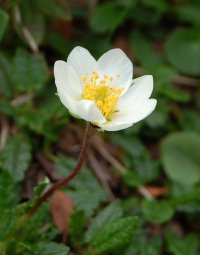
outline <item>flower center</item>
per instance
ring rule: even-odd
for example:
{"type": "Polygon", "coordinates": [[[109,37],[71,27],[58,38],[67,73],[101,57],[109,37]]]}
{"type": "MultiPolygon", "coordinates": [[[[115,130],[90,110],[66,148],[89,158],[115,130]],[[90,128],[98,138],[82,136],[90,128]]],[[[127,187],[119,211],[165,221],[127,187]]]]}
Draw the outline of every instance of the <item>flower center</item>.
{"type": "Polygon", "coordinates": [[[100,110],[104,116],[107,120],[110,120],[111,118],[112,113],[116,110],[118,100],[123,90],[123,88],[115,88],[116,85],[120,76],[118,74],[115,79],[106,75],[102,78],[99,77],[98,73],[94,71],[91,76],[88,77],[84,76],[82,78],[84,85],[82,96],[83,99],[90,100],[94,101],[96,105],[100,110]]]}

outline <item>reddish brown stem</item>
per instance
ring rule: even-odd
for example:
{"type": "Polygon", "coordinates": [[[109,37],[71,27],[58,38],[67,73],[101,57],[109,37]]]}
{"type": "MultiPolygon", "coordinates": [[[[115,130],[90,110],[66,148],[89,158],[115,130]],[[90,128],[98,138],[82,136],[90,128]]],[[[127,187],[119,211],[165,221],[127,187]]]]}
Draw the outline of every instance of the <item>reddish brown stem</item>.
{"type": "Polygon", "coordinates": [[[88,147],[89,141],[89,133],[90,125],[88,122],[87,124],[81,149],[77,164],[76,166],[68,176],[63,179],[62,179],[49,188],[37,201],[36,203],[29,212],[28,214],[28,218],[32,217],[32,216],[39,208],[44,202],[48,200],[55,191],[59,189],[63,186],[67,184],[77,176],[77,175],[80,171],[85,160],[87,156],[88,147]]]}

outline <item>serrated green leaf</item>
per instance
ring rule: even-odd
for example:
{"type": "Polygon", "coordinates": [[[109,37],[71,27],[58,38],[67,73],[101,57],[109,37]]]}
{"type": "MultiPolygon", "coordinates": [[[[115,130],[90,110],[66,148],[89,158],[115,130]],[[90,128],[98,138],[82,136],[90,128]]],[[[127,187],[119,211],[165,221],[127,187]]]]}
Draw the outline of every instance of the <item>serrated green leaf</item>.
{"type": "MultiPolygon", "coordinates": [[[[42,135],[46,137],[50,140],[56,140],[57,138],[57,124],[60,125],[57,121],[56,124],[52,125],[52,120],[54,117],[54,113],[52,113],[51,108],[52,107],[44,106],[44,104],[42,108],[34,109],[33,109],[28,105],[24,105],[26,106],[17,107],[16,109],[16,113],[17,113],[15,117],[16,123],[21,126],[26,127],[37,134],[38,134],[42,135]]],[[[56,108],[53,110],[59,110],[52,102],[52,105],[56,108]]]]}
{"type": "Polygon", "coordinates": [[[0,9],[0,42],[1,40],[2,39],[7,27],[9,18],[8,14],[4,11],[0,9]]]}
{"type": "Polygon", "coordinates": [[[67,255],[69,253],[69,249],[66,245],[62,244],[60,244],[53,242],[39,242],[36,247],[38,248],[39,252],[39,254],[37,255],[67,255]]]}
{"type": "Polygon", "coordinates": [[[105,226],[104,231],[99,232],[92,241],[89,248],[93,253],[91,254],[101,254],[126,245],[132,240],[138,225],[138,218],[136,217],[128,217],[126,218],[120,219],[105,226]]]}
{"type": "Polygon", "coordinates": [[[142,210],[145,218],[149,221],[157,224],[161,224],[169,220],[170,220],[174,213],[174,209],[172,208],[171,204],[165,201],[158,202],[155,200],[144,200],[142,204],[142,210]]]}
{"type": "Polygon", "coordinates": [[[10,96],[12,95],[14,91],[13,86],[13,78],[11,74],[13,73],[13,70],[10,58],[5,54],[2,52],[0,52],[0,92],[6,96],[10,96]]]}
{"type": "Polygon", "coordinates": [[[200,34],[198,29],[177,29],[168,37],[166,45],[167,56],[170,63],[176,67],[179,71],[189,75],[199,75],[200,73],[200,34]]]}
{"type": "Polygon", "coordinates": [[[34,56],[32,55],[27,51],[23,49],[17,49],[16,53],[14,57],[14,64],[13,68],[14,70],[13,77],[15,84],[20,92],[35,91],[41,90],[48,78],[48,71],[46,63],[43,57],[41,56],[34,56]]]}
{"type": "Polygon", "coordinates": [[[14,114],[14,109],[11,105],[9,101],[2,99],[0,99],[0,112],[8,116],[13,116],[14,114]]]}
{"type": "Polygon", "coordinates": [[[70,240],[72,240],[72,242],[76,244],[78,241],[79,245],[81,243],[83,243],[83,235],[85,220],[85,216],[83,212],[83,211],[78,210],[73,212],[70,218],[69,231],[70,240]]]}
{"type": "MultiPolygon", "coordinates": [[[[14,210],[7,210],[0,214],[0,240],[1,241],[5,239],[6,239],[13,229],[13,228],[15,224],[16,220],[14,216],[14,210]]],[[[1,248],[2,243],[0,241],[0,248],[1,248]]]]}
{"type": "Polygon", "coordinates": [[[11,175],[12,176],[14,181],[17,182],[23,180],[26,170],[28,169],[29,163],[31,159],[31,147],[30,143],[26,140],[23,140],[16,136],[12,136],[8,141],[1,155],[0,160],[0,164],[3,170],[8,171],[11,175]]]}
{"type": "Polygon", "coordinates": [[[146,232],[146,227],[145,225],[143,229],[141,225],[140,227],[142,228],[138,228],[138,230],[134,239],[126,249],[124,253],[118,253],[115,255],[122,255],[120,254],[127,255],[161,255],[162,253],[162,237],[159,235],[151,236],[151,238],[150,239],[147,230],[146,232]]]}
{"type": "Polygon", "coordinates": [[[190,234],[183,238],[179,238],[176,236],[170,233],[167,235],[167,239],[168,247],[169,251],[174,255],[198,255],[199,253],[200,245],[199,240],[199,236],[198,236],[194,234],[190,234]]]}
{"type": "Polygon", "coordinates": [[[109,224],[117,220],[121,217],[123,212],[122,211],[121,207],[120,207],[118,202],[114,202],[116,203],[113,203],[107,207],[94,218],[88,230],[85,235],[85,240],[86,242],[90,242],[95,236],[98,233],[102,231],[104,231],[105,225],[109,224]]]}
{"type": "Polygon", "coordinates": [[[0,213],[6,209],[9,209],[13,207],[16,203],[19,198],[18,199],[18,195],[16,191],[16,187],[12,177],[7,171],[2,171],[2,173],[0,175],[0,213]]]}
{"type": "Polygon", "coordinates": [[[168,136],[164,138],[161,144],[161,157],[162,163],[164,167],[165,172],[170,179],[176,182],[180,183],[184,185],[194,185],[200,181],[200,137],[198,134],[186,132],[179,132],[168,135],[168,136]]]}
{"type": "MultiPolygon", "coordinates": [[[[12,247],[13,245],[14,251],[11,251],[14,253],[19,253],[27,255],[40,255],[40,253],[37,248],[37,247],[34,246],[34,245],[27,242],[17,241],[14,242],[14,239],[12,244],[11,242],[12,247]]],[[[11,253],[10,249],[9,248],[8,254],[10,254],[11,253]]]]}

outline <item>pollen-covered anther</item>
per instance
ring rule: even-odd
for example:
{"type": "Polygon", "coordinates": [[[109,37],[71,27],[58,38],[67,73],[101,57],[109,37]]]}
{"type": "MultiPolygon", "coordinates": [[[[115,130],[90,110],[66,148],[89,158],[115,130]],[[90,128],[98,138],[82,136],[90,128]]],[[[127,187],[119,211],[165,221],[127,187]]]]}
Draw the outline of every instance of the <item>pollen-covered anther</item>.
{"type": "Polygon", "coordinates": [[[83,80],[84,86],[82,96],[83,99],[90,100],[94,101],[96,105],[100,110],[104,116],[107,120],[110,120],[112,114],[116,109],[118,100],[124,88],[120,88],[112,87],[117,85],[117,82],[119,78],[118,76],[114,79],[113,77],[109,77],[108,75],[104,75],[100,80],[98,73],[94,71],[90,77],[82,77],[82,82],[83,80]],[[115,80],[115,84],[114,85],[111,83],[115,80]]]}

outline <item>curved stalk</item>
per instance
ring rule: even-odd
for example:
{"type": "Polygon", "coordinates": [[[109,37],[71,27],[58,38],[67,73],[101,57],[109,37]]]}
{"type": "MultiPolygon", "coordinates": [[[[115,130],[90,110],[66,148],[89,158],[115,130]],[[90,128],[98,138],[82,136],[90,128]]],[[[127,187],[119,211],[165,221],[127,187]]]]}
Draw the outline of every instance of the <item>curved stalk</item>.
{"type": "Polygon", "coordinates": [[[31,209],[28,214],[28,218],[31,218],[33,214],[37,211],[42,204],[49,199],[54,192],[59,189],[63,186],[68,184],[69,182],[75,178],[80,171],[87,156],[88,147],[89,143],[89,130],[91,126],[90,123],[87,123],[86,127],[83,141],[81,150],[79,156],[77,164],[70,174],[56,183],[51,186],[37,201],[36,203],[31,209]]]}

